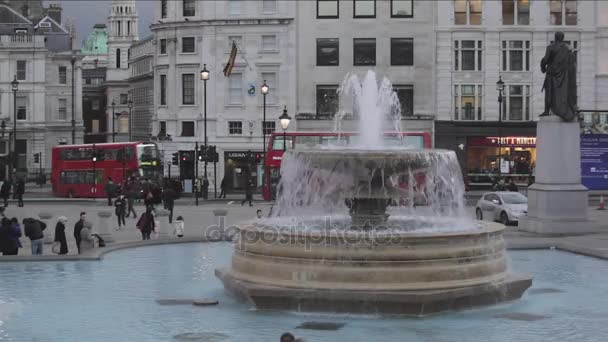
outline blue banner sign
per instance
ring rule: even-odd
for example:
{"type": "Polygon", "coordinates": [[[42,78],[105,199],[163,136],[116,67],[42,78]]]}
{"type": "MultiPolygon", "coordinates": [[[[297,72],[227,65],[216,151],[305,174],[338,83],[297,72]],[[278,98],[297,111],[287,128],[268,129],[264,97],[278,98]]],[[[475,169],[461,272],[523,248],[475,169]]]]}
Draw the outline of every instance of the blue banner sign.
{"type": "Polygon", "coordinates": [[[582,184],[590,190],[608,190],[608,134],[581,134],[581,172],[582,184]]]}

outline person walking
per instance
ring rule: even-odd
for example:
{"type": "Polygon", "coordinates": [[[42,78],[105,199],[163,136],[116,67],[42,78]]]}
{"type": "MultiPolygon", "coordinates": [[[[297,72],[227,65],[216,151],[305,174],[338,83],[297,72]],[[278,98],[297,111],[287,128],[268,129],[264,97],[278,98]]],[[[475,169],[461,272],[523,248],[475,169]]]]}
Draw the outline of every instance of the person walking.
{"type": "Polygon", "coordinates": [[[66,217],[61,215],[58,219],[55,229],[55,233],[54,240],[55,243],[59,243],[59,250],[58,254],[63,255],[67,254],[68,250],[67,241],[65,233],[65,225],[68,221],[66,217]]]}
{"type": "Polygon", "coordinates": [[[219,198],[226,198],[226,191],[227,183],[225,177],[224,177],[221,182],[220,187],[221,192],[220,193],[219,198]]]}
{"type": "Polygon", "coordinates": [[[31,243],[31,255],[43,255],[43,244],[44,234],[43,232],[46,227],[45,223],[35,219],[31,218],[24,218],[23,221],[25,235],[30,239],[31,243]]]}
{"type": "Polygon", "coordinates": [[[23,179],[19,179],[14,190],[14,192],[18,201],[18,207],[23,207],[24,205],[23,201],[23,197],[25,190],[25,184],[23,179]]]}
{"type": "Polygon", "coordinates": [[[128,184],[126,188],[127,194],[127,213],[126,217],[130,217],[132,212],[133,218],[137,218],[137,217],[136,213],[134,209],[134,204],[137,197],[137,185],[134,178],[132,177],[128,184]]]}
{"type": "Polygon", "coordinates": [[[114,206],[115,204],[115,213],[117,217],[118,223],[118,229],[116,230],[120,230],[122,225],[126,226],[125,220],[126,210],[126,206],[127,204],[124,195],[120,195],[115,201],[114,206]]]}
{"type": "Polygon", "coordinates": [[[112,180],[111,176],[110,178],[109,176],[107,179],[107,182],[104,188],[104,190],[106,193],[108,201],[108,206],[112,206],[112,198],[114,197],[115,189],[116,191],[116,186],[112,180]]]}
{"type": "Polygon", "coordinates": [[[150,191],[151,192],[147,192],[144,199],[144,204],[147,210],[148,208],[154,211],[154,197],[152,192],[150,191]]]}
{"type": "Polygon", "coordinates": [[[91,250],[95,248],[95,238],[92,229],[92,224],[88,221],[84,221],[83,223],[83,227],[80,233],[81,241],[81,252],[83,253],[89,250],[91,250]]]}
{"type": "Polygon", "coordinates": [[[0,223],[0,251],[4,255],[18,255],[18,251],[22,246],[19,238],[22,236],[21,228],[18,222],[17,218],[10,219],[3,217],[0,223]]]}
{"type": "Polygon", "coordinates": [[[208,178],[205,176],[202,182],[202,195],[203,199],[207,200],[208,199],[209,187],[209,183],[210,185],[208,178]]]}
{"type": "Polygon", "coordinates": [[[7,207],[8,205],[8,198],[9,200],[12,185],[10,180],[8,179],[3,182],[1,187],[0,188],[0,195],[2,198],[4,202],[4,207],[7,207]]]}
{"type": "Polygon", "coordinates": [[[172,219],[174,210],[174,205],[176,197],[176,194],[172,187],[167,187],[163,192],[163,200],[165,205],[165,209],[169,211],[169,223],[172,223],[172,219]]]}
{"type": "Polygon", "coordinates": [[[246,186],[246,194],[245,198],[241,203],[242,207],[248,200],[250,208],[253,204],[252,203],[253,189],[254,185],[252,180],[249,180],[246,186]]]}
{"type": "Polygon", "coordinates": [[[84,226],[84,223],[86,218],[86,214],[85,212],[81,212],[80,214],[80,218],[76,223],[74,227],[74,230],[73,235],[75,239],[78,251],[79,255],[81,251],[80,243],[81,245],[81,232],[84,226]]]}
{"type": "Polygon", "coordinates": [[[154,217],[152,213],[152,208],[146,208],[146,212],[142,214],[137,224],[137,228],[141,231],[142,236],[142,240],[150,240],[151,232],[155,230],[155,222],[154,217]]]}
{"type": "Polygon", "coordinates": [[[179,238],[182,238],[184,235],[184,223],[183,218],[182,216],[178,216],[173,224],[174,228],[174,230],[173,234],[179,238]]]}

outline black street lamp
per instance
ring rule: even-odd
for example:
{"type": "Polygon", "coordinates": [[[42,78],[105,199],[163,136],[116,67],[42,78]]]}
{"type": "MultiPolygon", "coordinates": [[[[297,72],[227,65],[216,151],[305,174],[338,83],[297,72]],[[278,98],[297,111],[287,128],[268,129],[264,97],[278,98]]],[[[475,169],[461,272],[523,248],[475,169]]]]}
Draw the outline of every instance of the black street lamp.
{"type": "Polygon", "coordinates": [[[115,110],[115,104],[116,106],[114,99],[111,104],[112,108],[112,142],[115,142],[115,135],[116,137],[115,128],[115,113],[116,115],[115,110]]]}
{"type": "Polygon", "coordinates": [[[263,83],[261,86],[261,92],[263,96],[263,120],[262,125],[263,145],[263,152],[265,157],[266,149],[266,142],[265,138],[266,134],[265,135],[266,114],[266,97],[268,94],[270,89],[266,82],[266,80],[265,79],[263,83]]]}
{"type": "MultiPolygon", "coordinates": [[[[207,135],[207,82],[210,77],[210,73],[207,69],[205,63],[200,73],[200,78],[204,84],[204,108],[203,106],[204,112],[204,147],[206,151],[208,144],[207,135]]],[[[208,162],[206,157],[204,163],[204,177],[207,178],[207,168],[208,162]]]]}
{"type": "Polygon", "coordinates": [[[75,117],[75,67],[76,57],[72,55],[71,62],[71,74],[72,78],[71,83],[71,116],[72,114],[71,122],[72,130],[71,132],[72,144],[75,144],[75,129],[76,131],[75,124],[76,124],[75,117]]]}
{"type": "Polygon", "coordinates": [[[286,151],[286,131],[290,123],[291,119],[291,118],[287,113],[286,105],[282,114],[279,118],[283,131],[283,142],[284,140],[283,147],[283,151],[286,151]]]}
{"type": "Polygon", "coordinates": [[[15,173],[17,167],[16,152],[16,143],[17,121],[17,99],[16,95],[19,87],[19,83],[15,74],[14,79],[11,83],[12,92],[13,92],[14,107],[13,130],[13,150],[11,156],[12,163],[11,167],[15,173]]]}
{"type": "Polygon", "coordinates": [[[499,117],[498,134],[499,132],[498,143],[499,151],[498,158],[499,180],[502,176],[502,116],[502,112],[503,92],[505,87],[504,83],[499,75],[499,79],[496,84],[496,88],[499,93],[498,99],[499,109],[499,117]]]}
{"type": "Polygon", "coordinates": [[[129,123],[129,129],[128,133],[129,141],[130,143],[132,140],[132,114],[133,102],[132,98],[129,98],[128,102],[129,114],[129,119],[128,117],[129,123]]]}

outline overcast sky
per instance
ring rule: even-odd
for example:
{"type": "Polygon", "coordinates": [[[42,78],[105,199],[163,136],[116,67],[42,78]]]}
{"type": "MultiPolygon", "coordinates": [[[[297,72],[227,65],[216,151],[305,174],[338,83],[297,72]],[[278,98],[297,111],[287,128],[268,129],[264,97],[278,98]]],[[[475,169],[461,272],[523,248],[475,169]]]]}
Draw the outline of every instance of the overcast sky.
{"type": "MultiPolygon", "coordinates": [[[[45,0],[45,6],[49,3],[55,3],[59,2],[62,6],[63,10],[63,20],[70,19],[75,23],[77,31],[78,41],[81,43],[93,29],[93,25],[97,23],[105,23],[107,26],[107,18],[109,14],[112,0],[45,0]]],[[[154,20],[154,4],[158,2],[154,0],[137,0],[136,3],[139,16],[139,35],[141,40],[150,34],[149,26],[154,20]]]]}

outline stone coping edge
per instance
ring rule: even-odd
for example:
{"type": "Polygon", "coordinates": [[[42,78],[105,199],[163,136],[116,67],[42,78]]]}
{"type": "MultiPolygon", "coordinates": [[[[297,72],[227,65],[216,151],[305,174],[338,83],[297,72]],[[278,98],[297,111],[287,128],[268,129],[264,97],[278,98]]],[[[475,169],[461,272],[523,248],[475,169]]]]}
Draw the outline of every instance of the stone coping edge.
{"type": "MultiPolygon", "coordinates": [[[[228,240],[222,239],[209,239],[201,237],[185,237],[180,239],[164,239],[141,241],[132,241],[113,244],[102,248],[97,248],[85,254],[77,255],[68,255],[64,256],[58,255],[28,256],[0,256],[0,263],[9,262],[37,262],[60,261],[98,261],[102,259],[104,255],[114,251],[132,248],[172,244],[199,243],[204,243],[223,242],[228,240]]],[[[600,250],[581,246],[566,242],[538,242],[534,241],[526,242],[525,241],[511,242],[507,241],[506,250],[526,250],[549,249],[553,247],[558,250],[601,259],[608,260],[608,250],[600,250]]]]}

